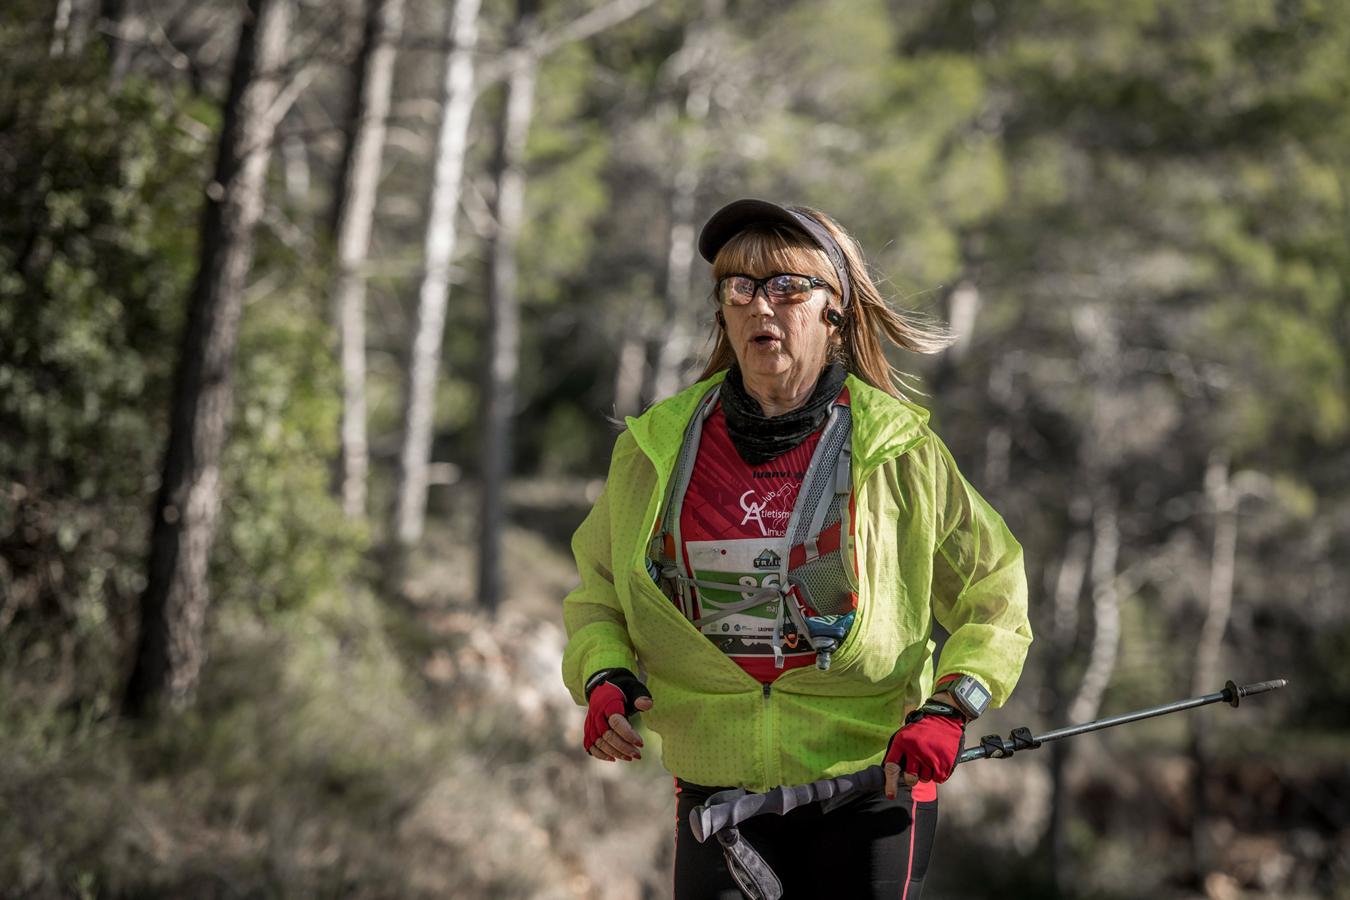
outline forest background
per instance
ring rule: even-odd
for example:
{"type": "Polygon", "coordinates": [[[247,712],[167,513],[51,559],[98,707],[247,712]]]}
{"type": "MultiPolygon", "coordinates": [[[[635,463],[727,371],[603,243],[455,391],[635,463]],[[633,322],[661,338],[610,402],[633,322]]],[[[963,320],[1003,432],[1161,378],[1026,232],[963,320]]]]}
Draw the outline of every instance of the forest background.
{"type": "Polygon", "coordinates": [[[697,0],[9,0],[0,11],[0,897],[668,897],[673,801],[657,756],[620,768],[580,753],[580,714],[560,684],[561,598],[576,580],[566,542],[600,488],[620,419],[693,380],[712,322],[707,266],[692,251],[697,225],[723,201],[751,195],[823,207],[856,233],[892,302],[951,322],[959,340],[936,358],[898,358],[967,475],[1025,543],[1036,641],[1014,701],[981,722],[980,733],[1057,726],[1269,677],[1292,685],[1231,711],[1217,706],[964,768],[947,787],[928,897],[1350,897],[1350,440],[1350,5],[1341,0],[943,2],[697,0]]]}

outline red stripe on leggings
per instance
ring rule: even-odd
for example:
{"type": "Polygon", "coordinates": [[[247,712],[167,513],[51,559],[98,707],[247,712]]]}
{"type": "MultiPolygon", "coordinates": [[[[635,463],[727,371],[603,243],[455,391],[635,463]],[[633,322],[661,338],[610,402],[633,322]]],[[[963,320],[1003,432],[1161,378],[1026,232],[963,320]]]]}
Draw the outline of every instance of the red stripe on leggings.
{"type": "MultiPolygon", "coordinates": [[[[674,791],[676,802],[676,811],[675,815],[676,825],[674,842],[676,854],[678,853],[679,815],[679,796],[682,790],[678,777],[673,777],[674,791]]],[[[672,897],[674,896],[676,885],[675,867],[672,863],[672,897]]]]}
{"type": "Polygon", "coordinates": [[[911,816],[909,850],[909,854],[901,900],[906,900],[911,879],[914,856],[915,837],[916,827],[917,799],[913,799],[911,806],[911,816]]]}

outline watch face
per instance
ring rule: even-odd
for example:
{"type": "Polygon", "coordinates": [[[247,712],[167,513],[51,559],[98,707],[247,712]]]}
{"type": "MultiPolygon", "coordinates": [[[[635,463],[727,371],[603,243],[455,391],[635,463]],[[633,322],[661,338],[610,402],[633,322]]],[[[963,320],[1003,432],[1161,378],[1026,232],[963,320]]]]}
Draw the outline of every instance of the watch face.
{"type": "Polygon", "coordinates": [[[964,676],[957,683],[955,693],[971,711],[978,715],[984,711],[991,699],[991,694],[985,687],[972,677],[964,676]]]}

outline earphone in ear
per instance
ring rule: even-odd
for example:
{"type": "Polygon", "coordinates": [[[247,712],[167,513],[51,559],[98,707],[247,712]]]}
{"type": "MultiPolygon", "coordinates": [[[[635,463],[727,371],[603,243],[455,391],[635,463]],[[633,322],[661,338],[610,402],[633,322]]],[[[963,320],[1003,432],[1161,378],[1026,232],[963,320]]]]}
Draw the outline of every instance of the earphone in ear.
{"type": "Polygon", "coordinates": [[[825,310],[824,315],[825,320],[831,325],[835,327],[839,327],[844,323],[845,319],[844,313],[831,307],[825,310]]]}

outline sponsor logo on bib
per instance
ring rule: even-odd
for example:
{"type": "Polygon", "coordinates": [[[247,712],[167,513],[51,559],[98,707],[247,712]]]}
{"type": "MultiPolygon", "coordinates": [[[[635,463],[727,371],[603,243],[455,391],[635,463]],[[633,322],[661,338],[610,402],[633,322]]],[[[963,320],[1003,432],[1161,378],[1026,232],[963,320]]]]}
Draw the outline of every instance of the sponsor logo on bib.
{"type": "Polygon", "coordinates": [[[778,570],[781,564],[781,556],[773,550],[765,548],[753,561],[753,565],[756,569],[765,570],[778,570]]]}

